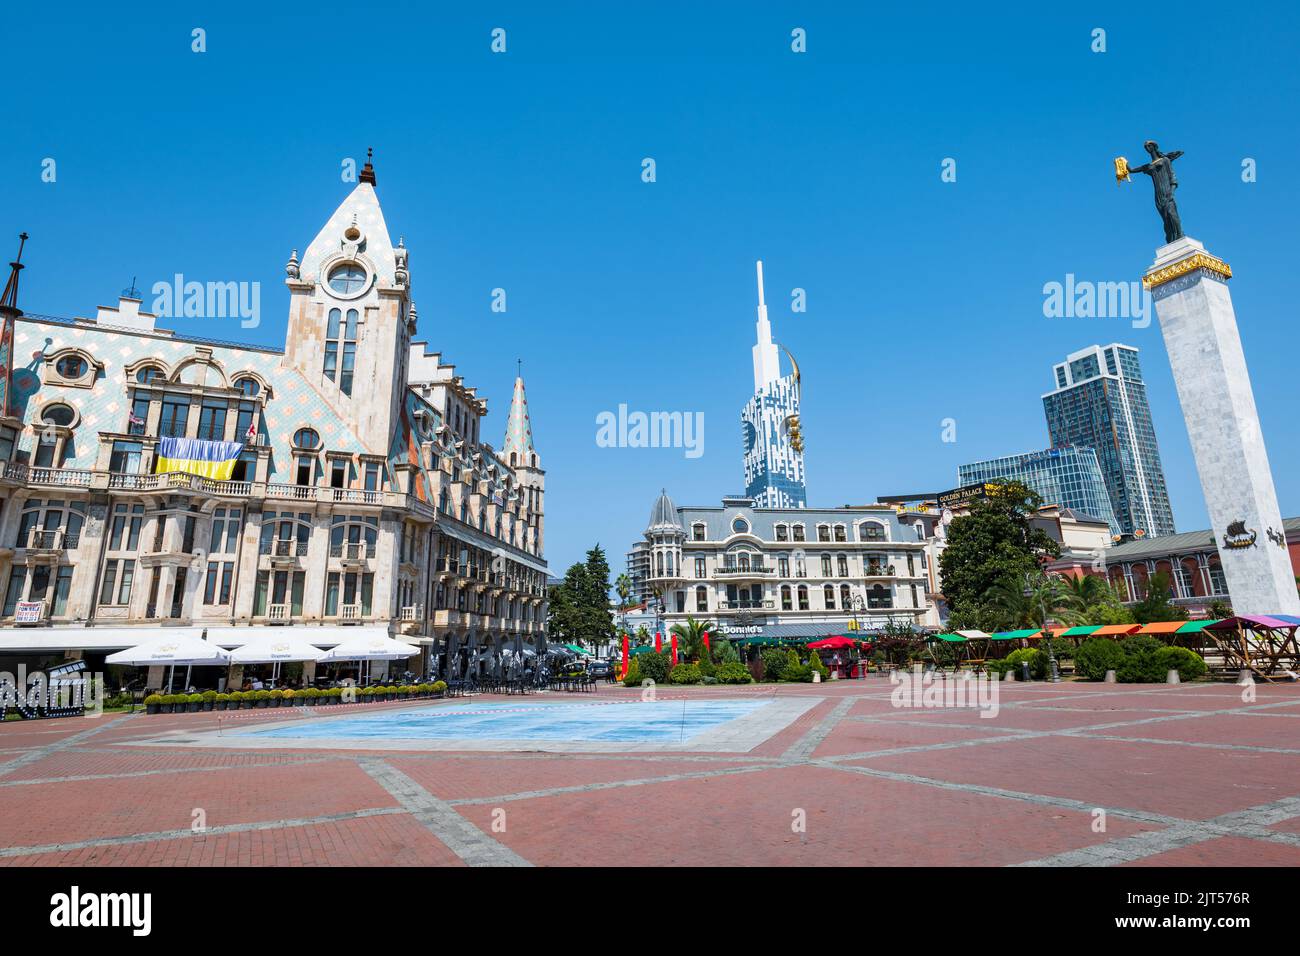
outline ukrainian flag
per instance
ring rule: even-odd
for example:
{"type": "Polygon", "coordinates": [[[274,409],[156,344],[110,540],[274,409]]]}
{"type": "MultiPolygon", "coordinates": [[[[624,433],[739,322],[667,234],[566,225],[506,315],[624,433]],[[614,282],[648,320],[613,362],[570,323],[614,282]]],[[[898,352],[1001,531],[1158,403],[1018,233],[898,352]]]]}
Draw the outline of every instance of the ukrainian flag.
{"type": "Polygon", "coordinates": [[[230,479],[236,462],[243,448],[243,443],[170,437],[164,437],[159,440],[156,458],[155,473],[187,473],[222,481],[230,479]]]}

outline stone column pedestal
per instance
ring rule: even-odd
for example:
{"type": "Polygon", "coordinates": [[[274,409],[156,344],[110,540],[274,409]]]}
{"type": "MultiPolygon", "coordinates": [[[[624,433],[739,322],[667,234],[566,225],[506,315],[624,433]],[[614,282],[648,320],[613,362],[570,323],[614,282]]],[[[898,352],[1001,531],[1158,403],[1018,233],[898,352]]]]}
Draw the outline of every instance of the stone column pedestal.
{"type": "Polygon", "coordinates": [[[1273,481],[1228,286],[1231,269],[1196,240],[1187,236],[1157,250],[1157,258],[1143,279],[1155,302],[1223,570],[1236,614],[1300,613],[1300,605],[1273,481]]]}

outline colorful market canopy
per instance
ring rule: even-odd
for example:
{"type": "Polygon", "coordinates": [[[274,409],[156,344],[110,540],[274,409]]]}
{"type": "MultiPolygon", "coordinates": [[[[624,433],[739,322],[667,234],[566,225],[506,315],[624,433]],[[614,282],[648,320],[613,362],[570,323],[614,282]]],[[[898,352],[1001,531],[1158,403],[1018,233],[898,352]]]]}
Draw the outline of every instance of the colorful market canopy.
{"type": "Polygon", "coordinates": [[[1069,628],[1063,631],[1059,636],[1066,637],[1081,637],[1090,635],[1099,630],[1100,626],[1089,625],[1087,626],[1078,626],[1069,628]]]}
{"type": "Polygon", "coordinates": [[[578,645],[572,644],[565,644],[564,647],[574,653],[584,655],[588,652],[578,645]]]}
{"type": "Polygon", "coordinates": [[[938,640],[951,643],[961,643],[966,642],[968,638],[959,633],[953,633],[949,634],[938,634],[930,636],[927,640],[938,640]]]}
{"type": "Polygon", "coordinates": [[[1235,630],[1239,628],[1244,628],[1249,630],[1260,629],[1291,629],[1300,625],[1300,618],[1290,615],[1277,614],[1275,615],[1241,615],[1222,620],[1212,625],[1206,626],[1211,630],[1235,630]]]}
{"type": "Polygon", "coordinates": [[[632,656],[648,653],[655,653],[653,646],[647,645],[643,645],[641,646],[634,647],[629,650],[629,655],[632,656]]]}
{"type": "Polygon", "coordinates": [[[1177,634],[1196,633],[1212,625],[1219,623],[1220,619],[1205,619],[1193,621],[1181,622],[1177,634]]]}
{"type": "Polygon", "coordinates": [[[1040,629],[1023,629],[997,633],[990,635],[993,640],[1005,640],[1028,639],[1035,638],[1041,634],[1040,629]]]}
{"type": "Polygon", "coordinates": [[[986,639],[990,637],[989,634],[980,630],[960,630],[955,633],[967,639],[986,639]]]}
{"type": "Polygon", "coordinates": [[[1098,627],[1093,633],[1093,636],[1121,636],[1133,634],[1139,631],[1140,625],[1134,624],[1115,624],[1098,627]]]}
{"type": "Polygon", "coordinates": [[[1146,635],[1169,634],[1177,633],[1186,622],[1180,621],[1160,621],[1158,622],[1150,622],[1142,626],[1136,633],[1146,635]]]}

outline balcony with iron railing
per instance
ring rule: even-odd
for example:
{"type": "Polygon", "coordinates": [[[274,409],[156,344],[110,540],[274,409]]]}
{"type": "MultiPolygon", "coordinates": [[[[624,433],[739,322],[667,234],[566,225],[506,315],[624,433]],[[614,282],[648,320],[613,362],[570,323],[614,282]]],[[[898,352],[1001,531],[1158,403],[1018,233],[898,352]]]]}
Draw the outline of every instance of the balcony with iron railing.
{"type": "Polygon", "coordinates": [[[20,542],[20,547],[25,546],[29,552],[59,552],[76,549],[79,544],[79,533],[68,533],[62,528],[49,530],[34,528],[29,531],[25,544],[20,542]]]}
{"type": "Polygon", "coordinates": [[[376,544],[361,542],[350,542],[339,544],[334,544],[330,546],[329,557],[348,563],[361,562],[365,560],[374,558],[376,553],[376,544]]]}
{"type": "Polygon", "coordinates": [[[775,608],[775,601],[771,599],[766,600],[728,601],[719,602],[718,606],[720,611],[769,610],[775,608]]]}
{"type": "Polygon", "coordinates": [[[864,577],[869,578],[887,578],[896,576],[896,570],[894,565],[889,565],[869,564],[864,570],[864,577]]]}
{"type": "Polygon", "coordinates": [[[758,577],[768,577],[776,574],[776,568],[770,565],[766,565],[760,562],[724,562],[715,568],[714,577],[730,579],[758,577]]]}
{"type": "Polygon", "coordinates": [[[292,561],[308,555],[309,541],[304,539],[284,539],[276,538],[268,541],[263,541],[260,547],[260,554],[270,556],[273,560],[292,561]]]}

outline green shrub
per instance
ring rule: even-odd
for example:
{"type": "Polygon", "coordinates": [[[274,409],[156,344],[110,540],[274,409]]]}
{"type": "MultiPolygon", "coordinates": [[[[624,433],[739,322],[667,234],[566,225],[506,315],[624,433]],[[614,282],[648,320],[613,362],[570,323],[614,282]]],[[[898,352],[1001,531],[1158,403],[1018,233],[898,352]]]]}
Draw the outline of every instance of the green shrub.
{"type": "Polygon", "coordinates": [[[682,663],[671,669],[669,676],[669,682],[676,684],[692,684],[699,683],[702,677],[698,664],[682,663]]]}
{"type": "Polygon", "coordinates": [[[271,699],[271,692],[264,689],[253,692],[253,699],[256,701],[267,700],[271,699]]]}
{"type": "Polygon", "coordinates": [[[1206,672],[1207,668],[1202,656],[1187,648],[1175,646],[1167,646],[1156,652],[1155,656],[1161,667],[1166,671],[1166,676],[1169,670],[1177,670],[1182,681],[1190,681],[1200,679],[1206,672]]]}
{"type": "Polygon", "coordinates": [[[447,685],[445,681],[439,680],[432,685],[432,689],[434,693],[445,693],[447,689],[447,685]]]}
{"type": "Polygon", "coordinates": [[[812,678],[813,670],[810,666],[806,664],[798,663],[793,665],[787,664],[781,679],[786,682],[811,682],[812,678]]]}
{"type": "Polygon", "coordinates": [[[713,677],[715,673],[715,666],[712,662],[710,652],[701,647],[703,653],[697,665],[702,678],[709,677],[713,677]]]}
{"type": "Polygon", "coordinates": [[[820,657],[819,652],[815,649],[810,649],[808,664],[812,671],[821,675],[821,680],[826,681],[829,676],[829,670],[820,657]]]}
{"type": "Polygon", "coordinates": [[[272,690],[269,695],[270,699],[279,701],[284,699],[285,694],[284,691],[276,689],[278,690],[272,690]]]}
{"type": "Polygon", "coordinates": [[[640,687],[643,678],[639,666],[639,656],[646,656],[644,655],[639,655],[631,660],[629,664],[628,669],[623,681],[624,686],[633,687],[640,687]]]}
{"type": "Polygon", "coordinates": [[[1031,679],[1038,680],[1044,679],[1047,675],[1048,661],[1047,655],[1041,650],[1037,648],[1022,648],[1009,653],[1004,660],[1004,669],[1014,669],[1018,678],[1022,674],[1021,663],[1028,661],[1031,679]]]}
{"type": "Polygon", "coordinates": [[[145,705],[158,705],[164,702],[163,694],[153,693],[147,696],[144,700],[145,705]]]}
{"type": "Polygon", "coordinates": [[[244,693],[240,691],[232,691],[227,695],[229,702],[239,703],[243,701],[245,697],[244,693]]]}
{"type": "Polygon", "coordinates": [[[228,703],[231,700],[232,696],[230,693],[223,693],[225,692],[216,694],[215,700],[218,702],[228,703]]]}
{"type": "Polygon", "coordinates": [[[218,699],[218,693],[214,690],[206,690],[199,695],[203,701],[214,701],[218,699]]]}
{"type": "Polygon", "coordinates": [[[719,683],[716,677],[710,675],[706,675],[701,677],[700,683],[703,685],[713,685],[719,683]]]}
{"type": "Polygon", "coordinates": [[[1162,683],[1166,678],[1169,667],[1163,667],[1157,656],[1165,647],[1164,643],[1150,635],[1132,635],[1119,642],[1124,656],[1118,669],[1118,679],[1124,683],[1162,683]]]}
{"type": "Polygon", "coordinates": [[[186,702],[191,704],[198,703],[202,703],[204,698],[201,693],[196,693],[185,696],[186,702]]]}
{"type": "Polygon", "coordinates": [[[713,659],[717,664],[739,663],[739,655],[734,646],[730,641],[723,639],[715,642],[713,648],[713,659]]]}
{"type": "Polygon", "coordinates": [[[669,672],[672,666],[670,653],[657,653],[651,652],[637,655],[637,663],[642,679],[649,678],[657,684],[667,683],[669,679],[669,672]]]}
{"type": "Polygon", "coordinates": [[[774,648],[763,649],[761,653],[765,680],[780,681],[788,662],[788,656],[785,651],[774,648]]]}
{"type": "Polygon", "coordinates": [[[750,683],[752,679],[749,670],[741,663],[736,661],[720,664],[715,673],[717,680],[722,683],[729,684],[745,684],[750,683]]]}
{"type": "Polygon", "coordinates": [[[1093,681],[1103,680],[1107,671],[1114,670],[1118,673],[1125,656],[1124,651],[1118,642],[1105,638],[1091,637],[1082,642],[1076,653],[1075,660],[1075,671],[1082,678],[1093,681]]]}

